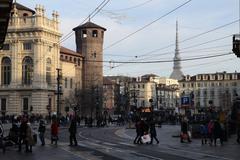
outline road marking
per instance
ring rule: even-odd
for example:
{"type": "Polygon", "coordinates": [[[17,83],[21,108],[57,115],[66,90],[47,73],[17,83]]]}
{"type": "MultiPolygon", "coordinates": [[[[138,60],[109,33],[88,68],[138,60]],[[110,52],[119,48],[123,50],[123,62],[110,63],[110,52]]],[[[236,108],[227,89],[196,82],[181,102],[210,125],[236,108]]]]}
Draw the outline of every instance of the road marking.
{"type": "MultiPolygon", "coordinates": [[[[197,154],[203,156],[205,156],[218,159],[231,160],[232,160],[234,159],[222,157],[217,156],[204,153],[196,152],[189,151],[180,149],[175,149],[166,147],[162,147],[162,148],[175,151],[180,151],[193,154],[197,154]]],[[[174,155],[182,156],[183,155],[177,154],[174,155]]]]}
{"type": "Polygon", "coordinates": [[[137,155],[149,158],[159,160],[165,160],[158,157],[151,156],[149,155],[136,152],[133,153],[136,155],[137,155]]]}
{"type": "Polygon", "coordinates": [[[123,142],[119,142],[119,144],[130,146],[135,147],[136,145],[128,143],[123,142]]]}
{"type": "Polygon", "coordinates": [[[118,129],[117,132],[116,130],[114,134],[120,137],[128,139],[134,139],[134,138],[130,136],[125,133],[125,129],[123,127],[122,129],[118,129]]]}
{"type": "Polygon", "coordinates": [[[112,146],[116,146],[117,144],[107,142],[103,142],[103,144],[112,146]]]}

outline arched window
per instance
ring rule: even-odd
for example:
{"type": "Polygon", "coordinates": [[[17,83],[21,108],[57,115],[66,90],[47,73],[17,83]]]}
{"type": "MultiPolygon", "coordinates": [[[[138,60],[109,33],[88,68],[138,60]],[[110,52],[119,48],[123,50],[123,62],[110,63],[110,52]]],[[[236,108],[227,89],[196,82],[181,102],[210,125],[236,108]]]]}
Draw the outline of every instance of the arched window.
{"type": "Polygon", "coordinates": [[[28,56],[23,59],[22,68],[22,80],[23,84],[29,85],[32,84],[33,74],[33,61],[31,57],[28,56]]]}
{"type": "Polygon", "coordinates": [[[6,57],[5,56],[2,60],[2,65],[1,69],[2,73],[1,75],[2,79],[2,85],[9,85],[11,81],[11,62],[10,58],[6,57]]]}
{"type": "Polygon", "coordinates": [[[93,30],[92,33],[92,37],[98,37],[98,31],[97,30],[93,30]]]}
{"type": "Polygon", "coordinates": [[[47,84],[49,84],[50,86],[51,82],[51,60],[49,57],[46,61],[46,80],[47,84]]]}

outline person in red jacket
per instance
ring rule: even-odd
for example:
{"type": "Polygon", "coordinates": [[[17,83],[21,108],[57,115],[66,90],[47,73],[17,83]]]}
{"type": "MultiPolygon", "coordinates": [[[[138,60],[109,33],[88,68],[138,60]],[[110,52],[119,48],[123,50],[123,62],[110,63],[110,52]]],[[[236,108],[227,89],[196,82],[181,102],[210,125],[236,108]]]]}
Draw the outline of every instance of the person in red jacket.
{"type": "Polygon", "coordinates": [[[58,128],[59,126],[57,120],[56,119],[52,121],[51,128],[51,143],[52,145],[54,140],[55,141],[55,145],[57,145],[58,137],[58,128]]]}

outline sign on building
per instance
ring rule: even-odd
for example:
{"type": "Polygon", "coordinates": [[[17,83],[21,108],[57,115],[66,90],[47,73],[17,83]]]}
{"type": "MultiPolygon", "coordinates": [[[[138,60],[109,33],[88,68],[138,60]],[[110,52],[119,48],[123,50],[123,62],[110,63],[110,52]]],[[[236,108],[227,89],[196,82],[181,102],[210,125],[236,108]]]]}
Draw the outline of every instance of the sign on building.
{"type": "Polygon", "coordinates": [[[181,106],[184,107],[189,107],[190,105],[190,97],[186,96],[182,97],[181,98],[181,106]]]}

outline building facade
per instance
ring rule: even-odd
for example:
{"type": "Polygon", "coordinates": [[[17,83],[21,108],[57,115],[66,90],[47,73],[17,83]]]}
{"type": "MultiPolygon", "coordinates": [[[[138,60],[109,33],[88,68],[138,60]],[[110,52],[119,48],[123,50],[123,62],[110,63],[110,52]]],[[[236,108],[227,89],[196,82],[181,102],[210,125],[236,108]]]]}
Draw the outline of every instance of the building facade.
{"type": "Polygon", "coordinates": [[[136,79],[136,81],[131,82],[129,87],[130,93],[130,104],[137,107],[137,108],[142,107],[154,107],[152,108],[156,110],[163,109],[169,109],[174,110],[178,107],[179,101],[179,88],[177,80],[171,79],[164,77],[160,77],[156,75],[152,74],[146,74],[148,75],[143,75],[143,76],[136,79]]]}
{"type": "Polygon", "coordinates": [[[51,19],[45,16],[45,9],[39,5],[36,6],[35,11],[16,3],[14,3],[10,19],[5,42],[3,49],[0,52],[1,73],[0,84],[1,82],[0,90],[1,112],[4,114],[20,114],[24,113],[26,114],[30,113],[46,114],[47,112],[46,106],[50,106],[52,110],[56,110],[55,105],[55,99],[56,75],[55,69],[59,67],[59,57],[60,49],[59,40],[61,36],[58,26],[59,24],[58,13],[54,11],[51,19]]]}
{"type": "Polygon", "coordinates": [[[232,73],[222,72],[218,72],[216,73],[203,74],[199,74],[192,76],[188,75],[184,77],[185,78],[180,81],[179,80],[180,88],[180,95],[182,96],[186,96],[190,97],[192,102],[191,107],[193,110],[197,111],[204,108],[213,107],[217,109],[229,110],[230,109],[232,105],[232,101],[236,98],[236,96],[240,94],[240,74],[236,72],[232,73]]]}
{"type": "Polygon", "coordinates": [[[57,83],[57,76],[60,82],[60,90],[59,113],[66,114],[66,112],[71,111],[74,107],[78,107],[80,113],[85,116],[96,112],[102,105],[103,72],[102,67],[103,54],[102,49],[105,28],[99,26],[91,22],[88,22],[75,28],[77,52],[60,46],[59,16],[57,12],[53,11],[51,19],[47,17],[43,6],[39,5],[33,10],[15,2],[11,11],[11,16],[9,22],[6,39],[2,50],[0,50],[0,63],[1,67],[0,82],[0,108],[2,115],[39,114],[45,115],[49,114],[56,113],[58,104],[56,93],[58,88],[57,83]],[[57,68],[60,72],[59,78],[57,68]],[[90,101],[84,101],[85,98],[90,101]]]}

